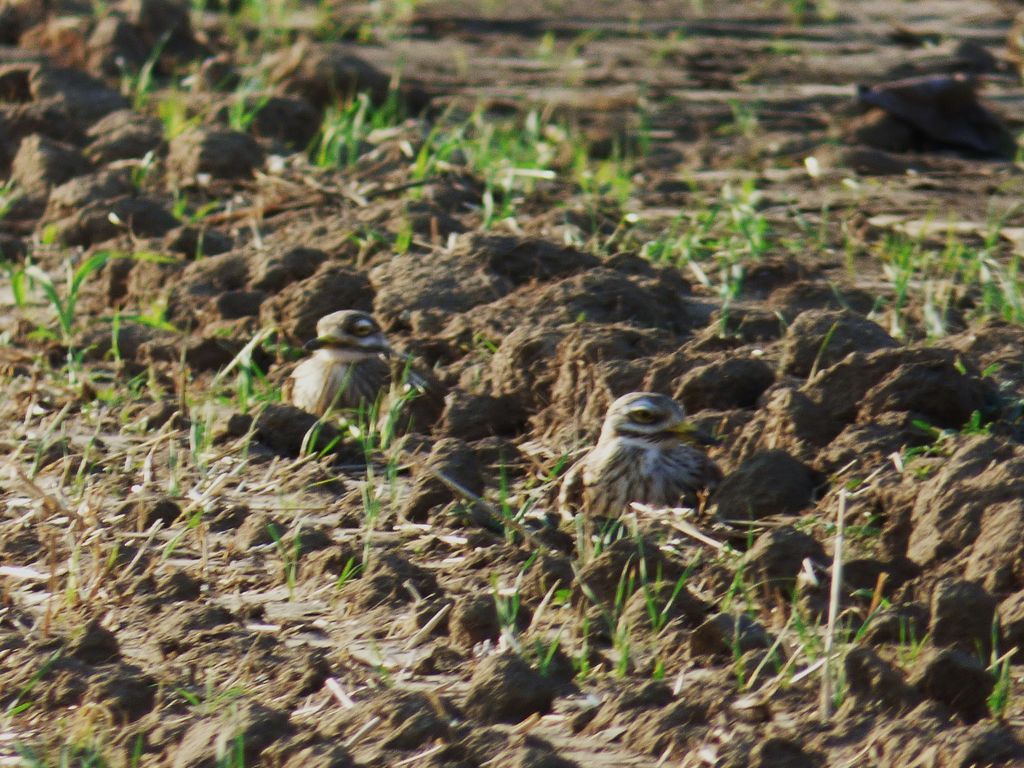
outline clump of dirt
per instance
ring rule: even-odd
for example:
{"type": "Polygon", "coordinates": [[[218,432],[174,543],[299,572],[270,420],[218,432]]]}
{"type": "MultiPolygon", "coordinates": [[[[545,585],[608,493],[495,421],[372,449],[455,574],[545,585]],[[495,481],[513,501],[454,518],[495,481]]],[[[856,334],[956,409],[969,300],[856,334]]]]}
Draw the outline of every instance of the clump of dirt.
{"type": "Polygon", "coordinates": [[[945,705],[969,724],[975,722],[987,714],[987,700],[995,685],[995,680],[978,659],[962,651],[954,649],[943,649],[923,654],[918,661],[913,680],[914,685],[927,697],[945,705]]]}
{"type": "Polygon", "coordinates": [[[340,435],[333,426],[320,423],[315,417],[290,405],[272,404],[265,409],[249,424],[245,417],[237,418],[234,421],[243,423],[229,425],[231,432],[236,435],[252,429],[257,439],[273,450],[291,456],[298,456],[304,450],[335,446],[340,435]]]}
{"type": "Polygon", "coordinates": [[[372,293],[368,279],[358,272],[336,264],[326,264],[316,271],[316,265],[326,258],[321,252],[311,249],[296,249],[284,253],[279,261],[263,262],[252,284],[256,290],[273,292],[273,296],[260,308],[259,315],[263,321],[274,324],[281,328],[287,340],[298,346],[316,337],[316,324],[320,317],[342,309],[370,310],[372,306],[372,293]],[[283,288],[285,282],[291,283],[283,288]]]}
{"type": "Polygon", "coordinates": [[[843,424],[839,419],[832,417],[828,410],[798,389],[786,386],[770,389],[764,394],[762,406],[736,437],[731,449],[737,461],[746,459],[764,450],[782,450],[790,454],[794,459],[806,462],[814,461],[820,451],[832,441],[842,430],[843,424]]]}
{"type": "Polygon", "coordinates": [[[686,566],[677,558],[666,554],[651,540],[639,540],[619,539],[586,564],[578,574],[577,585],[578,596],[581,600],[596,599],[610,605],[614,603],[621,590],[621,585],[632,586],[630,593],[646,583],[641,573],[658,574],[660,580],[675,584],[686,571],[686,566]]]}
{"type": "Polygon", "coordinates": [[[522,240],[510,237],[492,237],[466,236],[458,240],[455,248],[437,253],[427,262],[413,256],[390,260],[371,270],[371,279],[377,292],[374,310],[388,324],[399,325],[423,332],[439,331],[449,318],[483,304],[487,304],[509,294],[518,286],[539,281],[548,281],[596,267],[598,261],[592,256],[566,248],[558,249],[543,241],[522,240]],[[445,275],[444,281],[438,281],[437,274],[445,275]]]}
{"type": "Polygon", "coordinates": [[[407,519],[418,522],[424,521],[446,504],[456,501],[471,502],[484,491],[484,482],[476,453],[463,441],[453,438],[449,438],[436,443],[425,460],[421,463],[412,488],[402,509],[402,515],[407,519]]]}
{"type": "Polygon", "coordinates": [[[809,310],[798,315],[788,329],[783,342],[781,365],[783,372],[800,377],[806,377],[815,371],[830,367],[851,352],[869,353],[881,349],[898,347],[896,341],[878,325],[849,311],[809,310]]]}
{"type": "Polygon", "coordinates": [[[615,725],[624,743],[641,752],[653,755],[661,754],[668,750],[684,749],[699,742],[700,737],[706,733],[713,717],[720,709],[722,701],[719,697],[724,692],[711,680],[704,680],[703,690],[687,688],[683,695],[678,696],[664,683],[648,682],[624,693],[603,705],[594,718],[586,727],[586,732],[597,733],[615,725]]]}
{"type": "Polygon", "coordinates": [[[850,652],[844,661],[844,667],[851,695],[851,701],[843,703],[849,717],[858,712],[870,711],[876,709],[897,714],[910,711],[921,702],[921,694],[905,678],[900,672],[869,648],[859,648],[850,652]]]}
{"type": "Polygon", "coordinates": [[[785,515],[799,512],[811,503],[818,482],[813,471],[782,450],[776,449],[756,453],[738,466],[726,477],[713,494],[712,501],[721,517],[733,520],[754,520],[773,515],[785,515]]]}
{"type": "Polygon", "coordinates": [[[643,388],[644,379],[652,362],[649,358],[667,349],[671,343],[670,337],[661,332],[616,324],[610,326],[590,325],[575,328],[557,345],[554,359],[555,375],[548,393],[534,382],[533,394],[549,404],[533,417],[533,428],[551,442],[566,443],[583,436],[593,439],[598,433],[608,407],[620,395],[643,388]]]}
{"type": "Polygon", "coordinates": [[[484,722],[520,722],[532,714],[549,712],[554,697],[556,688],[553,681],[531,667],[527,662],[517,655],[502,654],[491,656],[478,666],[472,677],[464,704],[467,714],[484,722]]]}
{"type": "Polygon", "coordinates": [[[737,651],[741,654],[750,651],[769,648],[772,644],[772,638],[758,622],[743,614],[718,613],[699,625],[690,636],[689,652],[696,657],[729,655],[737,651]]]}
{"type": "Polygon", "coordinates": [[[741,358],[731,357],[723,361],[694,366],[689,369],[679,382],[677,391],[672,394],[691,413],[706,409],[722,410],[755,408],[760,396],[775,382],[775,375],[770,365],[764,361],[754,358],[741,358]]]}
{"type": "Polygon", "coordinates": [[[783,593],[790,592],[795,585],[796,579],[805,559],[809,559],[812,563],[825,564],[825,550],[815,538],[790,526],[781,526],[769,530],[757,538],[744,557],[744,562],[751,570],[758,583],[763,583],[767,588],[783,593]]]}
{"type": "Polygon", "coordinates": [[[840,362],[821,372],[803,387],[803,391],[815,402],[824,407],[833,418],[841,422],[864,422],[890,411],[909,412],[940,428],[960,429],[967,423],[973,413],[992,414],[999,404],[990,383],[979,377],[976,372],[945,350],[917,348],[884,350],[866,354],[855,352],[840,362]]]}
{"type": "Polygon", "coordinates": [[[241,745],[243,759],[254,760],[265,749],[279,739],[289,736],[292,730],[289,724],[287,713],[256,704],[252,704],[220,717],[211,717],[197,722],[188,729],[175,750],[172,765],[178,768],[187,766],[214,765],[224,752],[224,744],[233,743],[241,745]]]}
{"type": "Polygon", "coordinates": [[[400,555],[390,555],[373,564],[372,575],[362,578],[349,588],[357,604],[366,608],[374,607],[384,604],[401,604],[415,599],[419,595],[428,595],[439,594],[439,587],[434,577],[427,571],[411,563],[400,555]]]}
{"type": "Polygon", "coordinates": [[[1004,592],[1019,589],[1021,585],[1013,533],[1020,499],[1019,478],[1015,468],[1021,460],[1019,447],[992,437],[977,437],[966,441],[934,476],[923,483],[913,507],[907,556],[924,565],[959,562],[968,578],[983,579],[989,588],[1004,592]]]}

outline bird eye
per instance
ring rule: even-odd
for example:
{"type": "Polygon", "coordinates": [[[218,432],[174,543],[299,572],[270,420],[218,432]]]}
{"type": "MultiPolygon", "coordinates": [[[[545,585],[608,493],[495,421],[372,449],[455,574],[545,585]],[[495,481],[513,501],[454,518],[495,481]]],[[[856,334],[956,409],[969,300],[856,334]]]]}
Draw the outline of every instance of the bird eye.
{"type": "Polygon", "coordinates": [[[368,320],[362,319],[353,324],[352,331],[354,335],[362,337],[369,335],[374,331],[374,325],[368,320]]]}
{"type": "Polygon", "coordinates": [[[630,419],[639,424],[650,424],[654,422],[656,418],[655,414],[652,411],[645,408],[639,408],[630,412],[630,419]]]}

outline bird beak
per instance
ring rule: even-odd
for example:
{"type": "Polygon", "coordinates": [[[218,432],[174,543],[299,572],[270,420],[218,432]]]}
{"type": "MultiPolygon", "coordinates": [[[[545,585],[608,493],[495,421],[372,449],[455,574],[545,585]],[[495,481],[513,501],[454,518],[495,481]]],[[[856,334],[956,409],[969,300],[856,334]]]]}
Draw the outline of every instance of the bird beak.
{"type": "Polygon", "coordinates": [[[697,430],[696,426],[692,422],[684,420],[670,428],[669,431],[677,435],[682,438],[687,438],[692,436],[697,430]]]}
{"type": "Polygon", "coordinates": [[[330,345],[333,340],[328,337],[318,337],[309,341],[304,345],[304,349],[311,351],[320,349],[330,345]]]}
{"type": "Polygon", "coordinates": [[[684,420],[671,429],[670,431],[678,436],[681,441],[694,445],[701,445],[708,446],[715,445],[717,442],[713,437],[705,432],[692,422],[684,420]]]}

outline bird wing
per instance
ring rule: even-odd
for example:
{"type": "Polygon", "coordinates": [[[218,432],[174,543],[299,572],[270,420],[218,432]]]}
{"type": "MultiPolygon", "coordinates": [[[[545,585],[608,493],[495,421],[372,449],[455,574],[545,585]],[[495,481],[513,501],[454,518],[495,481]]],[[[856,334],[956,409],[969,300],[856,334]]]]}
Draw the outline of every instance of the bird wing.
{"type": "Polygon", "coordinates": [[[441,400],[444,398],[444,388],[432,372],[416,364],[411,355],[397,354],[389,359],[391,380],[401,389],[403,385],[410,387],[415,390],[421,395],[441,400]]]}
{"type": "Polygon", "coordinates": [[[321,402],[326,383],[326,372],[320,362],[313,357],[305,360],[296,367],[287,381],[287,398],[294,405],[299,408],[315,415],[321,415],[322,411],[321,402]]]}
{"type": "Polygon", "coordinates": [[[582,510],[584,491],[584,472],[586,456],[575,463],[564,476],[559,490],[558,503],[559,512],[564,520],[571,521],[582,510]]]}
{"type": "Polygon", "coordinates": [[[445,406],[445,388],[429,369],[414,364],[412,356],[396,355],[389,359],[391,386],[390,390],[389,405],[400,401],[400,407],[405,416],[402,431],[416,430],[429,432],[433,426],[440,418],[445,406]]]}

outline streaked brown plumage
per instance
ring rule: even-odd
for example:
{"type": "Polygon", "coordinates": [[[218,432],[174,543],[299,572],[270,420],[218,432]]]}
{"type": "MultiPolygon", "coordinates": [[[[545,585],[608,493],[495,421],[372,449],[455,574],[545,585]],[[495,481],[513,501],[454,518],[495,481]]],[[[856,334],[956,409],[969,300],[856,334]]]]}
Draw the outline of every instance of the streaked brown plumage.
{"type": "Polygon", "coordinates": [[[669,397],[654,393],[638,392],[619,397],[608,409],[597,445],[571,468],[563,480],[559,497],[559,508],[564,517],[581,513],[588,518],[617,518],[628,510],[629,503],[634,501],[656,506],[696,505],[700,491],[713,488],[721,478],[721,470],[704,452],[687,442],[693,440],[694,428],[686,419],[683,409],[669,397]]]}
{"type": "Polygon", "coordinates": [[[306,344],[306,348],[314,351],[312,356],[297,366],[290,378],[290,400],[295,406],[320,417],[332,409],[369,407],[388,385],[390,368],[384,357],[390,354],[391,348],[378,324],[369,313],[355,310],[344,310],[326,315],[317,322],[317,337],[306,344]]]}
{"type": "MultiPolygon", "coordinates": [[[[392,385],[403,381],[403,388],[411,388],[415,397],[405,427],[412,421],[414,425],[428,426],[443,405],[443,397],[436,382],[427,374],[410,368],[406,359],[402,355],[393,356],[391,347],[379,325],[369,313],[355,310],[344,310],[325,315],[317,324],[317,337],[305,345],[315,353],[298,365],[290,377],[287,397],[294,405],[315,415],[322,416],[329,411],[344,409],[368,409],[383,396],[403,397],[407,394],[392,385]]],[[[390,403],[381,405],[381,418],[387,413],[390,403]]]]}

